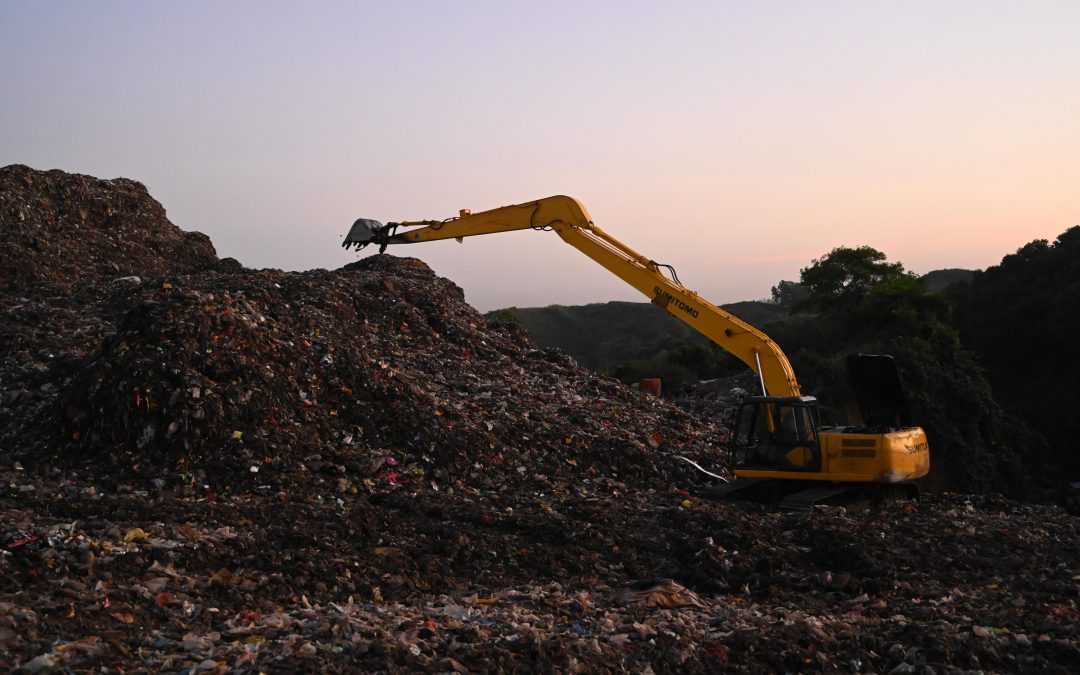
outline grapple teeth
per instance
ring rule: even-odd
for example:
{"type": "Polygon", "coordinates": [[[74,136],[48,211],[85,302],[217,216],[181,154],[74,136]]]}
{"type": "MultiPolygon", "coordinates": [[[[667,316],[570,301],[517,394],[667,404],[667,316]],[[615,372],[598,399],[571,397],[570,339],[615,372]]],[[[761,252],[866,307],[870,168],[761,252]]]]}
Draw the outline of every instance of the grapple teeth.
{"type": "Polygon", "coordinates": [[[354,245],[358,250],[369,244],[378,242],[380,236],[385,234],[385,226],[380,222],[375,220],[360,218],[355,221],[342,244],[344,248],[349,249],[354,245]]]}

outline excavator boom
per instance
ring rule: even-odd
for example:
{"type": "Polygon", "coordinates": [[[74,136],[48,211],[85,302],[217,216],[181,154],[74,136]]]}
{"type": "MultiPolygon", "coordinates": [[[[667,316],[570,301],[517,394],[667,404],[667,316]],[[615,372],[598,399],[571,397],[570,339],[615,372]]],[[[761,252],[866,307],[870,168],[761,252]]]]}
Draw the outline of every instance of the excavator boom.
{"type": "Polygon", "coordinates": [[[790,363],[780,348],[767,335],[683,286],[670,266],[662,265],[638,253],[597,227],[583,205],[571,197],[555,196],[534,201],[475,213],[465,210],[456,218],[442,221],[410,221],[381,225],[376,221],[361,219],[356,221],[343,243],[344,248],[378,245],[382,251],[387,245],[423,242],[527,229],[552,230],[565,241],[641,292],[654,303],[700,332],[749,366],[759,376],[764,392],[772,395],[799,396],[800,389],[790,363]],[[665,268],[670,271],[670,278],[661,271],[665,268]]]}

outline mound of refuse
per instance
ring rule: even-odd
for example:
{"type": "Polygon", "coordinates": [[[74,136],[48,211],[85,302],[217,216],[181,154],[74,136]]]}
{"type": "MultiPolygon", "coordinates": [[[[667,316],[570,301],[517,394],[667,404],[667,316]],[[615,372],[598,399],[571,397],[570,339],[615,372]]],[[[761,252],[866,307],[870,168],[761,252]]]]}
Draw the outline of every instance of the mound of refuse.
{"type": "Polygon", "coordinates": [[[112,278],[131,275],[149,276],[200,269],[217,262],[215,250],[208,237],[198,232],[184,232],[168,221],[163,206],[151,197],[141,183],[126,179],[105,180],[61,171],[38,171],[22,165],[0,167],[0,258],[6,262],[0,267],[0,291],[37,294],[69,292],[76,284],[93,284],[112,278]]]}
{"type": "Polygon", "coordinates": [[[335,271],[247,271],[169,277],[144,284],[127,298],[130,308],[101,350],[70,383],[64,401],[65,425],[78,454],[106,462],[130,478],[133,472],[157,478],[198,472],[198,480],[221,489],[262,485],[277,487],[282,477],[310,469],[350,480],[383,472],[395,481],[476,479],[498,481],[539,473],[550,476],[602,471],[625,475],[627,480],[651,482],[664,475],[676,462],[656,462],[657,451],[716,456],[724,435],[720,429],[703,429],[690,416],[580,368],[560,352],[536,349],[526,335],[512,327],[491,327],[464,299],[461,290],[416,260],[377,255],[335,271]]]}

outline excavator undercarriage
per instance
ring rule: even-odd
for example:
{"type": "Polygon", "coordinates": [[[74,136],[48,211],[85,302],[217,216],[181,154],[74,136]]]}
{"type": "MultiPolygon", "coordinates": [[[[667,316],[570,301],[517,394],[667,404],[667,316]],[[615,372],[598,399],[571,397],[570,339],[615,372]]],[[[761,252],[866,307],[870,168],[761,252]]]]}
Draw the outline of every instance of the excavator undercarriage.
{"type": "Polygon", "coordinates": [[[914,483],[885,484],[881,483],[817,483],[809,487],[804,483],[771,478],[738,478],[731,482],[712,485],[697,492],[703,498],[718,501],[747,501],[774,506],[783,511],[810,511],[816,506],[842,506],[849,510],[861,511],[915,499],[920,492],[914,483]]]}

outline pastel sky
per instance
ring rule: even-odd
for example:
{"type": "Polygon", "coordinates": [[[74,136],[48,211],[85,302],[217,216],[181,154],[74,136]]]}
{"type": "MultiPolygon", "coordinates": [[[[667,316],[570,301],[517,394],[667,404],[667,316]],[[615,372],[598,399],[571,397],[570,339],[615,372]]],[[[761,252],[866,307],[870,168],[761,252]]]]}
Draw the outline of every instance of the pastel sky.
{"type": "MultiPolygon", "coordinates": [[[[767,297],[770,287],[836,246],[870,244],[919,273],[942,267],[986,267],[1033,238],[1053,238],[1080,220],[1080,1],[1057,2],[671,2],[120,2],[47,2],[0,0],[0,163],[142,180],[179,227],[210,234],[219,252],[254,267],[333,268],[357,258],[338,247],[351,222],[360,216],[384,220],[440,218],[561,193],[579,197],[602,227],[645,255],[676,266],[684,284],[717,302],[767,297]]],[[[643,298],[550,233],[527,232],[392,249],[422,259],[465,289],[467,299],[481,309],[643,298]]]]}

